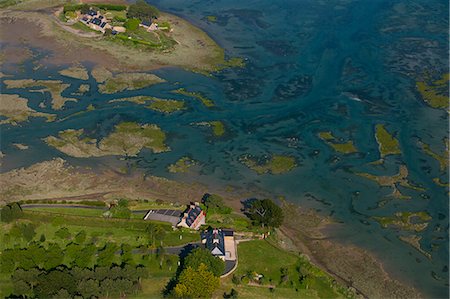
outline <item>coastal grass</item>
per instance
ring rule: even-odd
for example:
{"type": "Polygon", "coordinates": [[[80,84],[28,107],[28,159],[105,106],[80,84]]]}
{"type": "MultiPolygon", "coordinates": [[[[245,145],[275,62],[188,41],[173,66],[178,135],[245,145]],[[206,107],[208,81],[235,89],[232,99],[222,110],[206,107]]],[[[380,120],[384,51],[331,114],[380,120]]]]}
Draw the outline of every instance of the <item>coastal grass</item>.
{"type": "Polygon", "coordinates": [[[108,101],[111,103],[118,102],[131,102],[137,104],[143,105],[147,105],[146,108],[167,114],[186,109],[185,102],[180,100],[166,99],[159,98],[148,96],[133,96],[135,97],[121,98],[108,101]]]}
{"type": "Polygon", "coordinates": [[[401,153],[401,152],[398,140],[392,135],[387,131],[383,124],[377,124],[375,127],[375,136],[377,141],[379,145],[379,149],[381,157],[382,158],[383,158],[388,155],[402,154],[401,153]]]}
{"type": "Polygon", "coordinates": [[[187,91],[186,89],[182,88],[172,91],[174,93],[197,99],[206,107],[210,108],[215,106],[214,102],[210,99],[206,97],[206,96],[199,92],[195,92],[187,91]]]}
{"type": "Polygon", "coordinates": [[[141,89],[153,85],[165,82],[166,81],[153,74],[143,73],[121,73],[106,79],[104,83],[99,85],[98,85],[100,93],[111,94],[119,92],[126,90],[132,90],[141,89]]]}
{"type": "Polygon", "coordinates": [[[167,114],[186,109],[184,101],[175,100],[167,99],[163,99],[155,98],[153,97],[150,104],[146,107],[153,110],[167,114]]]}
{"type": "Polygon", "coordinates": [[[449,97],[448,93],[449,85],[449,80],[450,74],[446,73],[448,74],[443,74],[441,78],[429,84],[426,82],[416,82],[416,86],[417,90],[420,94],[424,101],[431,107],[436,108],[444,109],[448,110],[449,106],[449,97]]]}
{"type": "Polygon", "coordinates": [[[318,134],[319,138],[323,140],[336,151],[344,154],[348,154],[357,152],[357,148],[354,146],[353,141],[342,142],[338,142],[338,141],[334,135],[329,131],[324,131],[326,132],[319,132],[318,134]]]}
{"type": "MultiPolygon", "coordinates": [[[[442,154],[437,153],[432,150],[430,145],[423,143],[421,143],[424,152],[439,162],[440,170],[441,172],[446,170],[447,169],[449,165],[449,161],[448,156],[449,154],[448,150],[448,146],[446,146],[446,151],[442,154]]],[[[448,139],[446,139],[445,143],[448,143],[448,139]]]]}
{"type": "Polygon", "coordinates": [[[213,135],[217,137],[223,136],[225,133],[225,127],[223,123],[224,122],[218,121],[213,121],[209,122],[211,126],[213,131],[213,135]]]}
{"type": "Polygon", "coordinates": [[[168,167],[168,171],[172,173],[185,173],[193,166],[197,164],[197,162],[189,157],[185,156],[187,157],[182,157],[174,163],[169,165],[168,167]]]}
{"type": "Polygon", "coordinates": [[[391,226],[404,230],[420,232],[426,229],[428,225],[428,222],[433,218],[425,211],[420,211],[418,212],[397,212],[392,216],[388,216],[374,217],[375,220],[380,223],[380,225],[384,228],[391,226]]]}

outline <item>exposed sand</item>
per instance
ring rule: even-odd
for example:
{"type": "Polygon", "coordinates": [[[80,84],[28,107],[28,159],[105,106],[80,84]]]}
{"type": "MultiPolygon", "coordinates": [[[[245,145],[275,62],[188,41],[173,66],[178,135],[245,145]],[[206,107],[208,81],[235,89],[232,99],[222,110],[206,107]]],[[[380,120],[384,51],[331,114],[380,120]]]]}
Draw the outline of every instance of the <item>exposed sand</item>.
{"type": "Polygon", "coordinates": [[[56,115],[46,113],[38,112],[27,106],[28,100],[19,96],[15,94],[2,94],[0,97],[0,115],[7,118],[3,120],[0,120],[0,124],[8,124],[16,125],[20,122],[26,121],[31,117],[45,117],[48,121],[52,121],[55,119],[56,115]]]}
{"type": "Polygon", "coordinates": [[[53,160],[35,164],[27,168],[21,168],[0,174],[0,203],[31,199],[60,199],[68,197],[81,197],[78,199],[96,199],[100,200],[114,198],[145,199],[160,199],[172,202],[186,203],[199,200],[207,190],[204,186],[180,183],[157,177],[136,173],[132,175],[123,175],[113,170],[103,169],[97,173],[87,168],[76,168],[69,165],[62,159],[57,158],[53,160]]]}
{"type": "Polygon", "coordinates": [[[79,66],[74,66],[63,70],[59,72],[61,75],[77,79],[84,80],[88,80],[89,76],[87,70],[82,66],[81,66],[77,65],[79,66]]]}

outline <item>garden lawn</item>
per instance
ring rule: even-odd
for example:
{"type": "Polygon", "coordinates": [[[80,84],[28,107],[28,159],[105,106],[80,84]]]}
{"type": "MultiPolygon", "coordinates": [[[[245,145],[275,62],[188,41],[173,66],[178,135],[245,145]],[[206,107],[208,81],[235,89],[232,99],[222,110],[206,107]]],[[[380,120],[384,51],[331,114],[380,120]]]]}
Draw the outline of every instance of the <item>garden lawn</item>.
{"type": "Polygon", "coordinates": [[[254,240],[240,243],[238,246],[238,254],[239,264],[236,273],[244,275],[248,271],[254,271],[259,274],[263,274],[267,279],[271,279],[277,284],[281,278],[280,267],[289,267],[297,263],[298,257],[290,253],[281,250],[273,246],[265,240],[254,240]]]}

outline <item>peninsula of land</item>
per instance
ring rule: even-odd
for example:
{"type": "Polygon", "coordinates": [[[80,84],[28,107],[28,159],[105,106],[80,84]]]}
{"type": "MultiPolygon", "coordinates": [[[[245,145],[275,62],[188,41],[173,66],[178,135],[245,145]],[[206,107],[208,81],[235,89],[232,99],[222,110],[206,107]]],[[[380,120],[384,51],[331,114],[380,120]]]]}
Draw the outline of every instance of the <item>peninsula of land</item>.
{"type": "Polygon", "coordinates": [[[92,2],[74,3],[68,5],[66,1],[11,0],[2,2],[0,12],[0,24],[2,28],[2,40],[5,45],[2,59],[5,64],[5,71],[32,56],[37,48],[51,53],[38,60],[41,65],[52,65],[75,64],[83,62],[90,62],[116,72],[135,70],[145,71],[167,66],[175,66],[202,73],[209,73],[231,65],[240,65],[242,62],[235,59],[225,60],[224,50],[204,32],[185,20],[172,14],[160,12],[156,9],[143,13],[147,9],[143,1],[130,5],[126,2],[114,1],[114,4],[92,2]]]}

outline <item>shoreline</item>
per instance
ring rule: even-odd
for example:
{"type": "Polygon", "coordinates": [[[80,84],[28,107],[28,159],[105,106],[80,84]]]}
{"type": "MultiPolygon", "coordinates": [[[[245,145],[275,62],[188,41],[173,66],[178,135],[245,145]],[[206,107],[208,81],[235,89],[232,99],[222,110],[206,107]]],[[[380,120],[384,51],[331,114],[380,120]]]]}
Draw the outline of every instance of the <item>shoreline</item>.
{"type": "MultiPolygon", "coordinates": [[[[107,201],[119,198],[138,199],[146,198],[159,199],[170,202],[186,203],[198,200],[205,193],[211,192],[207,185],[195,184],[189,184],[143,174],[138,172],[125,175],[112,168],[97,169],[73,166],[61,158],[57,158],[52,160],[35,164],[27,168],[21,168],[0,174],[0,203],[4,204],[8,202],[19,200],[63,200],[68,198],[81,200],[94,199],[107,201]]],[[[362,248],[352,245],[344,244],[332,239],[324,232],[333,222],[331,218],[319,216],[311,210],[304,210],[301,206],[282,200],[281,206],[285,212],[285,222],[279,231],[291,242],[282,242],[293,246],[286,245],[285,250],[299,252],[308,256],[311,261],[343,284],[353,288],[364,297],[390,298],[415,298],[424,297],[417,290],[397,280],[391,278],[374,254],[362,248]]],[[[221,194],[236,212],[240,213],[240,191],[236,190],[231,196],[225,192],[221,194]]]]}

